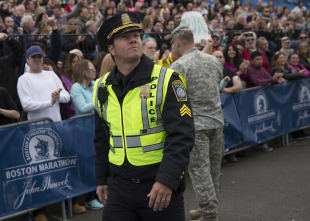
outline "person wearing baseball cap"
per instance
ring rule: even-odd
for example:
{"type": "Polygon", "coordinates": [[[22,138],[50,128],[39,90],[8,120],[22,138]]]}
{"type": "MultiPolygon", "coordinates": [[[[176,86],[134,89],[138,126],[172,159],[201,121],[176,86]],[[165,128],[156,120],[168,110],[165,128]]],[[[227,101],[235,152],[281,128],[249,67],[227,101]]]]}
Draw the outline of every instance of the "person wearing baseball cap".
{"type": "Polygon", "coordinates": [[[38,46],[32,46],[27,49],[26,55],[26,61],[29,66],[29,71],[23,74],[18,80],[17,88],[19,97],[23,108],[27,113],[28,120],[34,120],[39,118],[50,117],[54,122],[61,121],[60,108],[60,103],[66,103],[70,101],[70,96],[68,92],[64,89],[61,81],[57,75],[52,71],[46,71],[42,70],[43,62],[43,53],[42,49],[38,46]]]}
{"type": "Polygon", "coordinates": [[[133,12],[123,12],[113,16],[104,22],[97,34],[98,39],[102,46],[108,50],[115,62],[114,68],[108,73],[96,81],[93,100],[95,109],[95,135],[94,144],[96,152],[95,161],[95,168],[97,192],[100,201],[105,205],[102,220],[129,220],[162,221],[185,220],[184,211],[181,206],[180,199],[184,190],[185,172],[189,159],[189,153],[194,143],[193,122],[191,107],[186,91],[184,78],[173,70],[159,66],[143,54],[143,50],[140,31],[141,27],[137,15],[133,12]]]}
{"type": "Polygon", "coordinates": [[[294,50],[294,49],[290,47],[290,41],[289,37],[285,36],[286,37],[282,37],[281,40],[281,47],[280,51],[284,53],[286,59],[287,61],[288,56],[295,51],[294,50]]]}

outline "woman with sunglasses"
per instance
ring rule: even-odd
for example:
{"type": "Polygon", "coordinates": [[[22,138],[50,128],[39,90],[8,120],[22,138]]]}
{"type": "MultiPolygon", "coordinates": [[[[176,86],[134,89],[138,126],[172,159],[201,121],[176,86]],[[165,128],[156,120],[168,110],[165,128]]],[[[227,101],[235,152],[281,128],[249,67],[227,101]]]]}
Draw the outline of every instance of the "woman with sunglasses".
{"type": "Polygon", "coordinates": [[[289,66],[293,69],[292,70],[298,73],[303,74],[304,77],[308,77],[310,74],[310,73],[300,62],[298,53],[294,53],[296,52],[292,53],[288,56],[288,62],[289,66]]]}
{"type": "Polygon", "coordinates": [[[80,35],[78,34],[80,34],[77,27],[77,24],[74,18],[73,18],[69,20],[67,24],[67,27],[64,34],[62,36],[62,40],[63,46],[62,48],[65,53],[70,53],[68,52],[74,49],[80,49],[80,43],[84,41],[86,38],[86,36],[80,35]]]}
{"type": "Polygon", "coordinates": [[[228,44],[224,50],[223,54],[224,54],[225,61],[224,65],[231,69],[233,71],[237,73],[242,80],[246,80],[247,76],[247,69],[249,65],[249,63],[247,60],[243,60],[241,56],[237,47],[233,44],[228,44]]]}
{"type": "Polygon", "coordinates": [[[299,55],[299,60],[302,65],[308,70],[310,70],[310,55],[309,44],[305,41],[300,41],[300,43],[298,45],[298,49],[297,51],[299,55]]]}
{"type": "Polygon", "coordinates": [[[299,72],[295,72],[288,64],[286,60],[285,53],[280,51],[277,51],[272,58],[271,65],[271,73],[272,77],[276,72],[279,72],[283,74],[283,78],[287,80],[296,80],[304,77],[303,71],[299,72]]]}

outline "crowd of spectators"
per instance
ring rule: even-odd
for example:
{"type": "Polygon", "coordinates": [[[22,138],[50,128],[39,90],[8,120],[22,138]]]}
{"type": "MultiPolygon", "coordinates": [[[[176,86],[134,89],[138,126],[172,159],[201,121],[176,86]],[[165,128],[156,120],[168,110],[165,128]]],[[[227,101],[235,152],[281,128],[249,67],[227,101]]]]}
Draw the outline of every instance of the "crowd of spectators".
{"type": "Polygon", "coordinates": [[[180,23],[183,13],[190,11],[200,12],[208,27],[210,37],[202,40],[197,46],[201,50],[217,57],[224,66],[224,77],[221,89],[221,93],[234,93],[246,87],[260,86],[281,83],[310,76],[310,53],[308,32],[310,28],[310,14],[300,0],[292,11],[286,6],[273,6],[273,0],[264,5],[261,0],[256,1],[255,7],[250,1],[244,1],[243,5],[239,0],[215,0],[212,5],[205,1],[193,0],[172,1],[168,0],[141,0],[134,2],[130,0],[24,0],[0,0],[0,125],[11,123],[19,119],[27,120],[25,109],[21,104],[17,91],[18,78],[28,71],[25,52],[31,46],[35,45],[41,48],[44,55],[43,70],[54,71],[61,81],[64,89],[71,95],[71,100],[67,103],[60,104],[61,119],[67,119],[78,114],[89,112],[91,105],[81,107],[79,99],[73,100],[78,97],[77,88],[79,93],[89,93],[92,86],[92,77],[79,77],[74,68],[75,64],[84,59],[88,59],[84,66],[90,66],[98,78],[110,70],[114,64],[112,57],[108,54],[102,51],[102,47],[98,43],[96,36],[98,28],[108,19],[119,11],[136,11],[139,15],[141,20],[143,45],[145,54],[158,64],[167,67],[180,57],[171,46],[171,33],[180,23]]]}

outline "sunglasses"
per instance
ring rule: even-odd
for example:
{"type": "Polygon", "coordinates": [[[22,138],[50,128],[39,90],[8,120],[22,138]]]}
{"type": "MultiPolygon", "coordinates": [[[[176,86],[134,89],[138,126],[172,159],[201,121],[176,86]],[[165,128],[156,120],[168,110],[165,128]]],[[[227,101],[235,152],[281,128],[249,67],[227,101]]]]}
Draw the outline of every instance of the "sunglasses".
{"type": "Polygon", "coordinates": [[[306,45],[305,46],[301,46],[298,48],[303,49],[310,47],[306,45]]]}
{"type": "Polygon", "coordinates": [[[309,38],[306,36],[302,37],[300,37],[301,40],[309,38]]]}
{"type": "Polygon", "coordinates": [[[247,43],[248,42],[256,40],[253,38],[249,38],[251,39],[246,39],[247,43]]]}
{"type": "Polygon", "coordinates": [[[212,37],[213,40],[216,41],[220,40],[220,38],[218,37],[212,37]]]}

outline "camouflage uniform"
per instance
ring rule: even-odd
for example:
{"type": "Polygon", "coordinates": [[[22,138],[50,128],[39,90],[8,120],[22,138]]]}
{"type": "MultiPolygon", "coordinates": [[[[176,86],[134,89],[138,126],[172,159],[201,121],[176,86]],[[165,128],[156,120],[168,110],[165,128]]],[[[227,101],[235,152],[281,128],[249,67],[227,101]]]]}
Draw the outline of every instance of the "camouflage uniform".
{"type": "Polygon", "coordinates": [[[223,77],[223,67],[216,57],[203,53],[196,48],[192,48],[184,53],[182,57],[169,67],[184,75],[187,83],[187,92],[191,100],[195,126],[195,144],[190,156],[189,171],[192,181],[193,187],[203,215],[205,217],[215,217],[217,213],[218,198],[220,186],[220,171],[224,145],[223,136],[223,116],[221,106],[219,90],[220,81],[223,77]]]}

